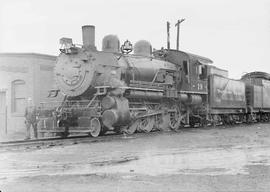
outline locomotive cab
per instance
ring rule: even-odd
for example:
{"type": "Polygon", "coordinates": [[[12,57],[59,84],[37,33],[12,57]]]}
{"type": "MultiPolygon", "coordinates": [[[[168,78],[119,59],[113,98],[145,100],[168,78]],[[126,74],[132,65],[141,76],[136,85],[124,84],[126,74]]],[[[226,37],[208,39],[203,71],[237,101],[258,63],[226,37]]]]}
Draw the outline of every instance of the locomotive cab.
{"type": "Polygon", "coordinates": [[[166,50],[166,55],[164,59],[170,62],[174,63],[181,68],[182,72],[182,84],[181,91],[190,92],[203,93],[207,92],[207,66],[212,63],[214,63],[209,59],[204,57],[181,51],[173,50],[166,50]]]}
{"type": "Polygon", "coordinates": [[[176,65],[181,76],[180,83],[177,89],[178,90],[178,94],[181,99],[182,104],[182,113],[186,116],[184,124],[193,125],[197,123],[201,123],[201,119],[206,119],[207,109],[206,103],[207,103],[208,92],[207,79],[208,79],[207,68],[209,64],[213,63],[210,59],[200,56],[185,52],[176,50],[163,50],[164,54],[162,55],[164,60],[168,61],[176,65]]]}

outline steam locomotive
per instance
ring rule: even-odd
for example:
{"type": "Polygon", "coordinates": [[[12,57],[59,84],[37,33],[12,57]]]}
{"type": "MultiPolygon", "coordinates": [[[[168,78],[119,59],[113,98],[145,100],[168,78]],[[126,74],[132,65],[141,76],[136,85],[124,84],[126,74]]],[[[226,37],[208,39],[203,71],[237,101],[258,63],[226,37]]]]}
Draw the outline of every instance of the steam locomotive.
{"type": "Polygon", "coordinates": [[[205,126],[209,124],[229,124],[264,120],[269,122],[270,116],[270,75],[261,73],[248,73],[239,80],[228,79],[228,71],[213,66],[211,60],[205,57],[177,50],[169,49],[152,50],[151,44],[147,41],[143,40],[136,42],[134,46],[127,39],[121,47],[117,36],[111,35],[105,36],[102,43],[102,51],[98,51],[95,46],[95,26],[88,25],[82,27],[83,46],[73,44],[72,39],[66,38],[60,39],[61,48],[55,68],[55,78],[57,85],[57,89],[51,91],[50,96],[56,96],[61,93],[65,96],[62,102],[54,105],[49,108],[42,106],[39,115],[40,132],[45,133],[51,132],[66,136],[71,133],[86,133],[96,137],[109,131],[131,134],[135,132],[149,132],[155,130],[175,130],[184,126],[205,126]]]}

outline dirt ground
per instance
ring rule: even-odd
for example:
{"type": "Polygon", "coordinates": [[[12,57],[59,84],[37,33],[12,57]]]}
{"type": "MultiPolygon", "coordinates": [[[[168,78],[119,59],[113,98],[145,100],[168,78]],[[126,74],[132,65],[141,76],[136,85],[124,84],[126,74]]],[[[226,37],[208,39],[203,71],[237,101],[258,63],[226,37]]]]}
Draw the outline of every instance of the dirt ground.
{"type": "Polygon", "coordinates": [[[8,150],[0,152],[0,188],[1,192],[20,191],[38,191],[42,192],[53,191],[114,191],[118,192],[123,191],[213,191],[270,191],[270,124],[256,124],[254,125],[243,125],[235,127],[200,128],[184,129],[177,132],[162,132],[146,135],[124,136],[119,140],[96,143],[78,143],[73,145],[55,146],[39,149],[23,149],[12,151],[8,150]]]}

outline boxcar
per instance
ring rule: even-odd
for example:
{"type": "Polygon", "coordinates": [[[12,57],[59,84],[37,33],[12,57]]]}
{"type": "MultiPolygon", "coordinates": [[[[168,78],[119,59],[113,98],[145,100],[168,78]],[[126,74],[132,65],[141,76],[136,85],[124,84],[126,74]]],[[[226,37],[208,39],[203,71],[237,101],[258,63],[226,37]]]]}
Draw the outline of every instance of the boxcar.
{"type": "Polygon", "coordinates": [[[247,104],[249,112],[260,112],[258,111],[265,112],[269,112],[270,110],[270,81],[265,80],[261,79],[262,80],[257,79],[257,81],[256,85],[252,83],[246,83],[246,96],[247,104]]]}

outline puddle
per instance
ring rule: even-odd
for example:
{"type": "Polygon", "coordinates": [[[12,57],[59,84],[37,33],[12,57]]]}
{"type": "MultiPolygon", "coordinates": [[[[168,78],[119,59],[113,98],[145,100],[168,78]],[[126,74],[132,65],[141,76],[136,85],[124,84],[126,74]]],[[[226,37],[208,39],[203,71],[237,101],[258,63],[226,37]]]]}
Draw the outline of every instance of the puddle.
{"type": "Polygon", "coordinates": [[[185,174],[208,175],[228,175],[245,174],[249,174],[248,170],[245,166],[256,165],[261,165],[270,166],[270,148],[249,149],[245,150],[237,148],[227,150],[220,149],[194,150],[191,152],[181,152],[169,154],[163,154],[153,155],[153,152],[146,153],[144,156],[137,160],[131,161],[121,165],[109,165],[98,170],[97,171],[105,173],[131,173],[130,169],[134,173],[155,176],[159,175],[176,174],[185,174]]]}
{"type": "Polygon", "coordinates": [[[137,157],[124,157],[124,158],[112,160],[105,161],[93,162],[90,164],[97,166],[104,166],[121,164],[136,160],[140,159],[137,157]]]}

